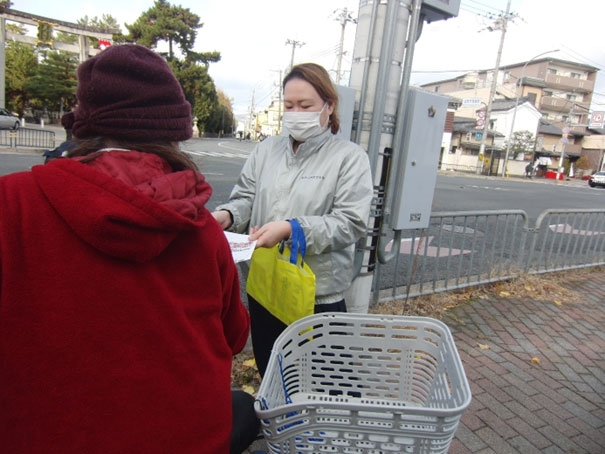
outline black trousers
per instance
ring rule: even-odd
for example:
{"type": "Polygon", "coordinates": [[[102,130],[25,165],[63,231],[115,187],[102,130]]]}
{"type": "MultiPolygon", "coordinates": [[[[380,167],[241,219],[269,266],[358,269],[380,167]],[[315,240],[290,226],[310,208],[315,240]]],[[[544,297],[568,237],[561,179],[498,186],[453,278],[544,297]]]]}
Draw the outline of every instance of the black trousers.
{"type": "Polygon", "coordinates": [[[233,423],[230,444],[230,454],[240,454],[245,451],[256,438],[259,432],[260,426],[260,422],[255,413],[254,408],[254,397],[246,392],[238,390],[232,390],[232,405],[233,423]]]}
{"type": "MultiPolygon", "coordinates": [[[[251,334],[254,354],[256,363],[261,377],[264,377],[274,342],[285,329],[287,326],[274,316],[248,294],[248,304],[251,320],[251,334]]],[[[334,303],[328,304],[315,305],[314,313],[327,312],[346,312],[346,305],[344,299],[334,303]]]]}

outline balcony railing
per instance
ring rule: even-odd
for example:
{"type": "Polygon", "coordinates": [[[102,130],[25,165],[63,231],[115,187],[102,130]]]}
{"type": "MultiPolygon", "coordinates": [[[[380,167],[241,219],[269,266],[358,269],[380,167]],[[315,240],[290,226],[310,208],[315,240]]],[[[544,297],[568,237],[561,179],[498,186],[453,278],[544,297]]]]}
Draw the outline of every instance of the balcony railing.
{"type": "Polygon", "coordinates": [[[553,74],[546,74],[546,83],[548,87],[556,88],[568,91],[573,91],[586,93],[593,92],[595,83],[591,80],[566,77],[561,75],[553,74]]]}
{"type": "Polygon", "coordinates": [[[573,109],[575,111],[572,113],[579,115],[585,115],[585,113],[589,111],[589,105],[586,103],[574,101],[558,97],[549,96],[545,96],[541,98],[540,106],[540,110],[554,111],[568,113],[573,109]]]}

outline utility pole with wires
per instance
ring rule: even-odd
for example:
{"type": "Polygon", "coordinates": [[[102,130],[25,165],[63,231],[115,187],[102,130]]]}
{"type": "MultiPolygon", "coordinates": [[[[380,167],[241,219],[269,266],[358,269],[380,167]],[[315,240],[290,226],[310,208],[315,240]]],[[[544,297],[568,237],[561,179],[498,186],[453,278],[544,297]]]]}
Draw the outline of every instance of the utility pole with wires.
{"type": "MultiPolygon", "coordinates": [[[[500,63],[507,27],[509,21],[516,17],[516,14],[511,14],[510,11],[511,0],[508,0],[505,13],[497,18],[492,25],[485,28],[489,31],[501,30],[501,37],[498,50],[496,62],[491,83],[491,86],[486,109],[480,146],[479,153],[479,158],[480,164],[478,167],[478,172],[480,175],[483,171],[483,167],[485,162],[485,151],[487,136],[489,130],[492,107],[493,102],[496,92],[500,63]]],[[[487,79],[487,72],[486,74],[486,81],[487,79]]]]}
{"type": "Polygon", "coordinates": [[[295,48],[297,47],[301,47],[306,44],[304,42],[296,41],[298,40],[287,39],[285,45],[290,45],[292,46],[291,57],[290,63],[289,70],[294,66],[294,62],[295,48]]]}
{"type": "Polygon", "coordinates": [[[352,12],[345,8],[341,10],[335,10],[334,13],[340,12],[336,18],[339,22],[341,26],[341,34],[339,43],[337,64],[336,77],[336,84],[339,85],[341,78],[341,73],[342,61],[344,54],[344,39],[346,26],[348,22],[355,24],[357,24],[357,19],[352,16],[352,12]]]}
{"type": "Polygon", "coordinates": [[[246,129],[250,135],[251,139],[254,137],[252,121],[253,118],[255,106],[254,107],[255,89],[253,89],[251,101],[249,111],[248,122],[248,126],[246,129]]]}
{"type": "Polygon", "coordinates": [[[278,72],[279,74],[279,80],[277,85],[278,95],[278,120],[277,133],[281,135],[282,126],[281,128],[282,116],[282,70],[272,70],[272,72],[278,72]]]}

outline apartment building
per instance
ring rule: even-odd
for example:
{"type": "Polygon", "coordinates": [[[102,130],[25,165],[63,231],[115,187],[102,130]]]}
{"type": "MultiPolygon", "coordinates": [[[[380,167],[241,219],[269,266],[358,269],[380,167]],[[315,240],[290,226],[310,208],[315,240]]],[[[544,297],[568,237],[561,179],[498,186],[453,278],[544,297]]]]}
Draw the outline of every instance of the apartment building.
{"type": "MultiPolygon", "coordinates": [[[[455,78],[428,83],[421,86],[424,90],[446,94],[459,98],[477,98],[482,101],[484,108],[488,101],[492,82],[496,76],[496,92],[494,101],[505,100],[526,99],[536,107],[542,117],[539,128],[533,132],[537,140],[536,155],[558,158],[565,149],[566,168],[582,154],[582,142],[584,137],[591,134],[586,127],[590,117],[590,110],[598,69],[589,65],[548,57],[500,67],[496,75],[493,70],[484,70],[468,73],[455,78]],[[554,131],[559,131],[558,143],[551,143],[554,131]],[[548,141],[544,132],[548,131],[548,141]]],[[[455,116],[474,117],[478,109],[474,108],[461,108],[455,116]]],[[[521,129],[515,122],[515,132],[521,129]]]]}
{"type": "Polygon", "coordinates": [[[485,97],[484,102],[487,102],[493,77],[497,77],[496,98],[528,97],[542,114],[544,119],[555,126],[562,128],[567,127],[585,133],[598,69],[592,66],[554,58],[541,58],[529,62],[524,62],[500,67],[497,76],[492,69],[464,74],[456,78],[424,84],[423,89],[459,97],[485,97]]]}

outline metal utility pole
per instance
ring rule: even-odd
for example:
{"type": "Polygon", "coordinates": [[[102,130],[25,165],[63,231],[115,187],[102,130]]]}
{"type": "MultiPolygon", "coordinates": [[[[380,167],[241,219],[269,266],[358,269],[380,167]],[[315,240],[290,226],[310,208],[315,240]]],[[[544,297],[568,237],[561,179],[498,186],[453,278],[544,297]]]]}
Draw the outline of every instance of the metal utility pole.
{"type": "MultiPolygon", "coordinates": [[[[506,33],[508,20],[510,19],[509,15],[511,0],[508,0],[506,11],[503,17],[496,22],[496,27],[489,27],[490,31],[499,28],[501,29],[501,37],[492,81],[487,105],[482,134],[479,153],[480,164],[478,173],[482,173],[485,160],[485,149],[487,136],[489,129],[493,100],[495,96],[496,90],[501,57],[506,33]]],[[[486,73],[486,81],[487,79],[487,71],[486,73]]]]}
{"type": "Polygon", "coordinates": [[[293,46],[292,47],[290,64],[289,69],[291,69],[294,65],[294,60],[295,48],[298,47],[302,47],[306,43],[295,40],[287,39],[286,43],[284,44],[289,45],[293,46]]]}
{"type": "Polygon", "coordinates": [[[281,134],[282,110],[282,70],[271,70],[279,73],[279,80],[277,85],[278,91],[278,121],[277,134],[281,134]]]}
{"type": "MultiPolygon", "coordinates": [[[[459,1],[443,2],[443,7],[423,9],[426,0],[403,0],[399,1],[386,1],[360,2],[349,86],[356,91],[352,139],[367,150],[374,181],[374,195],[366,237],[356,244],[354,270],[355,278],[345,294],[347,311],[367,313],[378,262],[382,263],[379,252],[382,228],[390,216],[389,195],[395,191],[394,184],[389,182],[391,175],[397,177],[397,165],[404,161],[403,139],[406,127],[406,109],[415,44],[419,37],[423,20],[441,20],[458,15],[459,1]]],[[[375,294],[378,301],[378,290],[375,294]]]]}
{"type": "MultiPolygon", "coordinates": [[[[339,43],[338,58],[337,63],[336,78],[335,83],[339,86],[341,79],[341,74],[342,60],[344,53],[343,46],[344,48],[344,40],[346,25],[349,22],[357,24],[357,19],[353,18],[350,11],[345,7],[336,18],[340,23],[341,27],[341,34],[339,43]]],[[[338,11],[337,9],[335,13],[338,11]]]]}
{"type": "Polygon", "coordinates": [[[250,134],[251,140],[253,137],[253,135],[251,131],[253,129],[252,124],[252,120],[255,106],[254,108],[255,89],[253,89],[253,90],[250,107],[248,121],[248,128],[247,128],[250,134]]]}
{"type": "Polygon", "coordinates": [[[418,22],[421,0],[414,0],[405,4],[396,1],[382,2],[361,2],[349,86],[357,91],[359,108],[354,125],[354,140],[368,151],[375,187],[375,203],[368,225],[368,236],[357,244],[356,263],[359,273],[345,295],[348,311],[367,313],[377,259],[377,251],[381,220],[384,215],[384,207],[378,202],[386,196],[384,177],[390,158],[386,152],[392,151],[400,99],[405,97],[409,83],[409,74],[412,65],[403,65],[407,48],[412,53],[417,36],[414,24],[418,22]]]}

